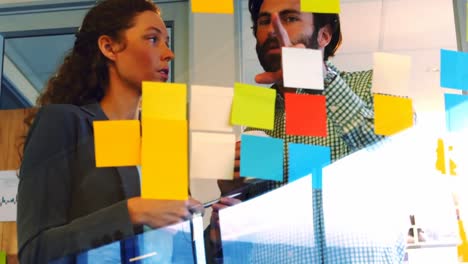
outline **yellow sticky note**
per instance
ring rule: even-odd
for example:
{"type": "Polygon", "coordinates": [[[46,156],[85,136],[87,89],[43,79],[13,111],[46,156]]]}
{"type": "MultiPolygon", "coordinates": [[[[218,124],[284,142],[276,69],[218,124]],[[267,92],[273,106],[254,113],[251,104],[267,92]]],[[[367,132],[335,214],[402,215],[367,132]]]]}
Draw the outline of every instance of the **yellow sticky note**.
{"type": "Polygon", "coordinates": [[[174,120],[186,120],[187,112],[187,88],[186,84],[153,82],[143,82],[142,87],[142,120],[147,118],[151,119],[174,120]]]}
{"type": "Polygon", "coordinates": [[[142,140],[142,197],[152,199],[179,200],[184,200],[188,198],[188,144],[187,121],[179,120],[164,120],[146,119],[142,121],[142,127],[143,131],[142,140]]]}
{"type": "Polygon", "coordinates": [[[140,122],[137,120],[121,120],[117,121],[94,121],[93,124],[94,129],[95,151],[96,167],[136,166],[140,164],[141,145],[140,130],[140,122]]]}
{"type": "Polygon", "coordinates": [[[408,98],[403,98],[399,97],[376,94],[375,93],[374,97],[375,133],[381,135],[389,136],[397,133],[413,126],[413,113],[412,100],[408,98]]]}
{"type": "Polygon", "coordinates": [[[301,0],[301,12],[325,13],[336,13],[336,14],[340,13],[340,1],[338,0],[301,0]]]}
{"type": "Polygon", "coordinates": [[[442,174],[446,174],[446,170],[445,151],[445,147],[443,139],[441,139],[439,138],[438,140],[436,152],[437,154],[436,165],[436,169],[442,173],[442,174]]]}
{"type": "Polygon", "coordinates": [[[233,104],[231,114],[231,123],[237,125],[249,126],[250,127],[268,129],[273,129],[274,123],[275,104],[276,92],[274,89],[239,83],[235,83],[233,104]]]}
{"type": "Polygon", "coordinates": [[[195,13],[208,13],[229,14],[233,14],[234,12],[234,5],[233,0],[193,0],[191,1],[192,7],[192,12],[195,13]]]}

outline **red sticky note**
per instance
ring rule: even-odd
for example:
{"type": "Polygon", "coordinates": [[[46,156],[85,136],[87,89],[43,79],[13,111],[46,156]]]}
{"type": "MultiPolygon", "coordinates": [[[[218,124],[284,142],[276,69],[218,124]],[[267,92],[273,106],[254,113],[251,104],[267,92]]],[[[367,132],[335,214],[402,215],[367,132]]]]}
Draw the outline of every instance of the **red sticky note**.
{"type": "Polygon", "coordinates": [[[326,104],[326,100],[325,96],[317,95],[298,94],[290,93],[285,93],[286,124],[286,134],[290,135],[309,136],[314,136],[327,137],[327,125],[326,104]]]}

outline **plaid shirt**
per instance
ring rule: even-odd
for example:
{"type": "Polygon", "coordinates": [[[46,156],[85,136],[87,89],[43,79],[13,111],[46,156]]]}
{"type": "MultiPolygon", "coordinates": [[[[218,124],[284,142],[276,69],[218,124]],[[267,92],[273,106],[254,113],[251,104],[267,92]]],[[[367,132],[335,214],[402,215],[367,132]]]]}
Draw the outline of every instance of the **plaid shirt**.
{"type": "MultiPolygon", "coordinates": [[[[246,131],[253,130],[260,130],[272,137],[284,139],[285,148],[284,163],[285,161],[284,181],[275,184],[272,188],[279,187],[288,182],[288,143],[299,143],[323,146],[327,146],[331,148],[331,158],[332,162],[337,160],[367,146],[382,140],[385,137],[374,134],[374,127],[373,99],[371,91],[372,79],[372,71],[350,72],[340,72],[330,63],[326,63],[329,67],[339,74],[329,85],[325,85],[324,94],[326,98],[327,116],[327,137],[321,137],[286,135],[286,128],[285,103],[283,94],[277,93],[276,101],[274,130],[267,130],[252,128],[246,128],[246,131]]],[[[295,94],[316,94],[316,91],[303,89],[297,89],[295,94]]]]}
{"type": "MultiPolygon", "coordinates": [[[[300,136],[286,135],[285,103],[283,95],[278,92],[276,100],[274,130],[247,128],[246,131],[253,130],[262,130],[270,136],[283,139],[285,152],[284,159],[284,177],[282,182],[268,181],[262,184],[254,185],[250,191],[248,196],[253,197],[282,186],[288,182],[288,143],[298,143],[325,146],[330,147],[332,162],[379,141],[385,138],[374,133],[373,97],[371,92],[372,78],[372,71],[348,72],[340,72],[331,63],[327,62],[327,66],[339,74],[334,80],[325,86],[323,94],[326,98],[327,116],[327,137],[300,136]]],[[[315,252],[309,252],[309,256],[301,254],[294,255],[286,260],[281,260],[282,263],[399,263],[403,261],[405,250],[405,236],[400,237],[395,241],[385,245],[377,245],[369,241],[369,247],[355,246],[363,243],[361,238],[344,237],[340,248],[326,248],[326,242],[322,202],[322,190],[313,190],[315,244],[321,248],[322,255],[315,252]]],[[[269,255],[270,250],[264,249],[255,251],[251,260],[256,263],[279,263],[277,259],[270,259],[278,257],[278,254],[269,255]]],[[[316,91],[297,89],[295,94],[316,94],[316,91]]]]}

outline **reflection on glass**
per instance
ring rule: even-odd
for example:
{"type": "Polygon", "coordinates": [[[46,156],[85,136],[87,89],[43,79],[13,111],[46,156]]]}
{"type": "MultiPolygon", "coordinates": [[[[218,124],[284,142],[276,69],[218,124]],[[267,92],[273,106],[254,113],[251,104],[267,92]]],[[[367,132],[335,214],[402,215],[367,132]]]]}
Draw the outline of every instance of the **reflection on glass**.
{"type": "Polygon", "coordinates": [[[195,216],[193,222],[189,221],[166,227],[152,230],[146,227],[144,233],[119,241],[80,253],[76,255],[64,257],[50,263],[56,264],[75,263],[79,264],[96,263],[135,263],[144,264],[161,263],[166,264],[173,263],[177,264],[196,263],[193,245],[202,250],[204,245],[203,236],[200,236],[192,238],[192,229],[197,230],[203,229],[203,224],[201,220],[201,216],[195,216]]]}
{"type": "Polygon", "coordinates": [[[2,108],[6,109],[24,107],[34,105],[36,99],[44,88],[48,80],[56,71],[58,66],[62,61],[67,51],[73,46],[74,40],[74,34],[59,34],[61,35],[27,36],[23,37],[5,38],[4,52],[3,56],[4,62],[2,76],[2,108]]]}
{"type": "MultiPolygon", "coordinates": [[[[224,263],[321,263],[321,237],[314,237],[314,215],[319,216],[313,209],[318,207],[313,205],[312,181],[310,175],[276,190],[230,208],[225,209],[220,211],[220,226],[223,249],[224,263]]],[[[314,198],[319,198],[314,192],[314,198]]],[[[320,200],[314,200],[314,204],[320,200]]]]}
{"type": "MultiPolygon", "coordinates": [[[[438,135],[419,128],[413,128],[388,139],[386,142],[355,153],[326,168],[323,173],[323,206],[327,252],[326,259],[328,263],[354,263],[350,261],[342,261],[343,256],[357,256],[369,263],[398,263],[406,243],[418,242],[418,247],[425,246],[450,248],[454,249],[459,240],[455,209],[450,186],[453,178],[446,175],[441,175],[436,166],[438,135]]],[[[453,256],[446,256],[448,261],[453,256]]]]}

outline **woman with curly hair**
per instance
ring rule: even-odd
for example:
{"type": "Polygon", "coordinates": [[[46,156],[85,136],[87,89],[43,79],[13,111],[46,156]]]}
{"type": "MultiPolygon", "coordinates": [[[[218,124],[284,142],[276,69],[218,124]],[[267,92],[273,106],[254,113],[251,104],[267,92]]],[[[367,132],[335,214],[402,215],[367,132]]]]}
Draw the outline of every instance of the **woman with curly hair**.
{"type": "Polygon", "coordinates": [[[96,120],[125,120],[138,118],[142,81],[167,81],[169,72],[168,64],[175,56],[168,46],[168,33],[157,6],[148,0],[105,0],[100,2],[88,12],[77,35],[74,45],[55,75],[50,79],[44,92],[37,101],[39,110],[35,116],[24,145],[24,153],[19,175],[18,206],[17,212],[19,260],[23,263],[45,263],[55,259],[129,237],[141,231],[143,225],[156,228],[184,221],[190,217],[192,208],[199,207],[200,203],[192,199],[184,201],[144,199],[140,197],[140,182],[137,167],[124,167],[96,168],[92,122],[96,120]]]}

